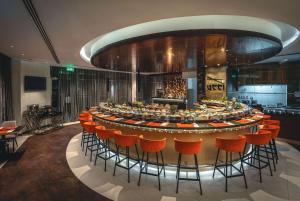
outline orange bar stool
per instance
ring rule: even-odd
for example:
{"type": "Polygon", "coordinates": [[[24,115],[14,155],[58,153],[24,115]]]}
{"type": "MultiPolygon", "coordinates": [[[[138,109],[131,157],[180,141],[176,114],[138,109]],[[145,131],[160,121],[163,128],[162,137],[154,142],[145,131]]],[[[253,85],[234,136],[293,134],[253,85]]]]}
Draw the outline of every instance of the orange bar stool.
{"type": "Polygon", "coordinates": [[[82,112],[81,114],[80,112],[80,117],[91,117],[91,114],[88,112],[82,112]]]}
{"type": "Polygon", "coordinates": [[[228,139],[216,138],[216,146],[218,149],[215,165],[213,173],[213,179],[215,174],[215,170],[218,170],[225,178],[225,192],[227,192],[227,186],[228,186],[227,182],[228,178],[234,177],[243,176],[246,190],[248,188],[245,174],[243,165],[243,161],[241,153],[243,152],[245,147],[246,141],[246,137],[241,135],[236,139],[228,139]],[[234,165],[232,163],[232,153],[238,153],[241,165],[240,169],[239,169],[234,165]],[[225,151],[226,155],[226,157],[225,164],[218,164],[218,160],[219,156],[221,150],[225,151]],[[233,168],[240,174],[232,174],[232,168],[233,168]],[[228,176],[228,166],[230,166],[231,173],[228,176]],[[228,163],[228,152],[230,155],[230,163],[228,163]],[[224,171],[223,171],[219,168],[224,167],[224,171]]]}
{"type": "Polygon", "coordinates": [[[92,119],[88,117],[80,117],[79,119],[81,127],[82,127],[82,137],[81,141],[82,151],[84,150],[84,145],[88,142],[86,142],[88,138],[89,134],[88,136],[84,128],[84,123],[87,122],[92,121],[92,119]]]}
{"type": "Polygon", "coordinates": [[[271,132],[271,137],[272,139],[270,144],[270,148],[272,153],[275,154],[276,162],[277,164],[278,162],[278,153],[276,144],[276,140],[279,134],[280,130],[280,126],[276,125],[267,125],[265,124],[261,130],[266,130],[271,132]]]}
{"type": "Polygon", "coordinates": [[[198,163],[197,154],[201,152],[202,139],[200,139],[196,141],[182,141],[178,139],[174,138],[175,148],[176,152],[178,152],[179,153],[178,158],[177,171],[176,176],[177,182],[176,189],[176,193],[178,193],[179,181],[180,180],[198,181],[200,190],[200,194],[202,195],[202,189],[200,176],[198,163]],[[181,166],[181,161],[182,155],[193,155],[194,157],[195,166],[193,167],[181,166]],[[180,170],[183,169],[194,169],[196,172],[196,178],[192,178],[180,177],[180,170]]]}
{"type": "MultiPolygon", "coordinates": [[[[269,133],[271,132],[271,140],[269,142],[269,146],[267,148],[268,155],[269,153],[270,155],[269,159],[272,160],[274,171],[276,171],[276,166],[275,162],[276,160],[275,151],[273,150],[272,139],[272,133],[271,131],[267,130],[261,129],[255,134],[264,134],[269,133]]],[[[264,149],[259,150],[264,153],[266,153],[266,150],[264,149]]],[[[267,157],[263,155],[259,156],[262,158],[266,158],[267,157]]],[[[254,155],[254,152],[251,153],[254,155]]],[[[255,147],[251,148],[254,149],[254,148],[255,147]]],[[[253,162],[252,160],[251,162],[253,162]]]]}
{"type": "Polygon", "coordinates": [[[87,154],[87,150],[90,150],[91,155],[90,156],[90,161],[92,161],[92,153],[97,150],[94,146],[97,145],[97,139],[95,133],[95,127],[98,126],[97,122],[91,121],[87,122],[86,121],[83,125],[85,130],[88,137],[87,138],[86,144],[85,155],[87,154]],[[90,143],[92,144],[89,144],[90,143]]]}
{"type": "Polygon", "coordinates": [[[145,174],[155,176],[159,177],[158,178],[159,191],[160,189],[161,191],[160,176],[163,170],[164,172],[164,178],[165,176],[165,168],[162,150],[165,148],[166,144],[166,138],[161,139],[157,140],[145,139],[142,135],[139,137],[140,141],[140,146],[143,152],[140,166],[140,171],[139,175],[138,186],[140,186],[141,174],[145,174]],[[156,165],[157,167],[157,174],[148,172],[148,164],[156,165]],[[149,153],[155,153],[156,155],[156,163],[150,163],[149,160],[149,153]],[[160,164],[158,159],[159,152],[160,154],[162,163],[160,164]],[[145,165],[144,162],[144,156],[145,152],[147,156],[146,158],[145,165]],[[161,169],[160,167],[161,165],[161,169]]]}
{"type": "Polygon", "coordinates": [[[138,140],[138,136],[136,135],[129,135],[115,134],[114,136],[116,147],[116,153],[115,164],[114,169],[113,176],[115,176],[116,168],[119,167],[120,167],[127,170],[128,174],[128,184],[130,181],[130,169],[134,167],[135,165],[139,164],[139,155],[137,147],[138,140]],[[132,147],[135,146],[137,157],[137,161],[133,164],[130,167],[129,163],[130,159],[129,151],[130,147],[132,147]],[[126,156],[121,160],[120,159],[120,148],[125,148],[126,152],[126,156]],[[124,165],[120,164],[124,161],[126,161],[126,165],[124,165]]]}
{"type": "Polygon", "coordinates": [[[112,129],[106,129],[101,126],[97,126],[96,129],[96,135],[99,141],[99,143],[95,159],[94,164],[95,166],[98,157],[104,160],[105,164],[104,169],[106,171],[107,164],[107,160],[108,160],[115,156],[115,154],[111,154],[110,141],[112,139],[113,139],[115,134],[121,134],[121,132],[120,130],[112,129]],[[100,151],[103,150],[104,148],[104,151],[100,151]]]}
{"type": "Polygon", "coordinates": [[[246,137],[246,144],[249,144],[254,146],[252,150],[253,154],[249,153],[251,154],[245,155],[244,153],[243,162],[259,170],[260,183],[261,181],[262,183],[262,179],[261,170],[264,168],[269,167],[270,173],[272,177],[273,175],[270,163],[270,158],[267,149],[267,145],[270,143],[271,139],[271,132],[269,131],[265,131],[257,134],[247,134],[243,135],[246,137]],[[267,161],[263,160],[262,161],[262,156],[260,152],[261,147],[262,148],[265,150],[267,161]],[[249,159],[253,159],[254,163],[253,162],[249,163],[249,159]],[[258,167],[256,164],[255,166],[255,161],[258,161],[258,167]],[[263,165],[261,164],[262,162],[263,164],[263,165]]]}
{"type": "Polygon", "coordinates": [[[272,116],[268,115],[263,114],[262,116],[262,120],[260,121],[260,125],[263,125],[264,123],[264,121],[269,120],[272,118],[270,117],[272,116]]]}

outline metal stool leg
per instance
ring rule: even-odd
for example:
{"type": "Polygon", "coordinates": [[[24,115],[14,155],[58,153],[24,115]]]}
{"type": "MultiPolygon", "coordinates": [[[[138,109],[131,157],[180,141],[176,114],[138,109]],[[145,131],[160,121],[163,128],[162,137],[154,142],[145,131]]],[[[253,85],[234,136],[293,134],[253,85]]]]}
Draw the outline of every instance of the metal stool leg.
{"type": "Polygon", "coordinates": [[[227,174],[228,170],[227,172],[228,158],[228,152],[226,152],[226,156],[225,167],[225,192],[227,192],[227,174]]]}
{"type": "Polygon", "coordinates": [[[240,152],[239,151],[239,155],[241,164],[241,168],[244,179],[245,186],[246,190],[248,188],[245,174],[243,164],[243,159],[240,152]]]}
{"type": "Polygon", "coordinates": [[[138,186],[140,186],[141,175],[142,173],[143,166],[144,154],[144,150],[142,153],[142,158],[140,162],[140,171],[139,175],[138,186]]]}
{"type": "Polygon", "coordinates": [[[162,151],[160,151],[162,163],[162,167],[164,172],[164,177],[166,177],[165,169],[164,158],[163,160],[163,155],[162,151]]]}
{"type": "Polygon", "coordinates": [[[195,153],[194,158],[196,170],[196,173],[199,184],[200,192],[201,196],[202,194],[202,188],[200,176],[199,168],[197,156],[195,153]]]}
{"type": "Polygon", "coordinates": [[[266,145],[264,145],[264,149],[266,153],[268,164],[271,176],[273,176],[272,168],[271,168],[269,155],[267,151],[266,145]]]}
{"type": "Polygon", "coordinates": [[[157,165],[156,163],[157,167],[158,179],[159,188],[159,192],[161,190],[160,177],[159,163],[158,158],[158,154],[156,151],[156,159],[157,165]]]}
{"type": "Polygon", "coordinates": [[[137,156],[137,160],[139,163],[140,159],[139,154],[137,146],[137,144],[135,144],[135,147],[137,156]]]}
{"type": "Polygon", "coordinates": [[[270,141],[269,146],[271,151],[272,159],[273,167],[275,172],[276,172],[276,168],[275,159],[273,148],[272,144],[270,141]]]}
{"type": "Polygon", "coordinates": [[[113,176],[115,176],[116,168],[118,159],[119,160],[120,160],[119,157],[119,146],[116,146],[116,155],[114,169],[113,176]]]}
{"type": "Polygon", "coordinates": [[[105,165],[104,170],[106,173],[107,162],[106,157],[107,159],[108,144],[108,140],[106,140],[104,144],[104,149],[105,159],[104,161],[105,165]]]}
{"type": "Polygon", "coordinates": [[[96,153],[96,156],[94,161],[94,165],[96,165],[97,160],[100,146],[100,142],[101,143],[99,139],[98,141],[96,153]]]}
{"type": "Polygon", "coordinates": [[[179,183],[180,172],[181,158],[181,154],[179,154],[177,166],[177,180],[176,193],[178,193],[178,189],[179,183]]]}
{"type": "Polygon", "coordinates": [[[126,147],[126,151],[127,161],[127,166],[128,170],[127,168],[128,176],[128,183],[130,183],[130,171],[129,166],[130,168],[129,163],[129,147],[126,147]]]}
{"type": "Polygon", "coordinates": [[[218,149],[217,156],[215,162],[213,173],[213,179],[214,177],[217,164],[220,151],[220,149],[218,149]]]}
{"type": "Polygon", "coordinates": [[[148,167],[149,157],[149,153],[147,151],[146,156],[147,154],[146,161],[146,168],[145,166],[146,170],[146,173],[148,173],[148,167]]]}
{"type": "Polygon", "coordinates": [[[274,146],[275,153],[276,161],[276,165],[278,162],[278,153],[276,144],[275,139],[272,139],[272,142],[274,146]]]}

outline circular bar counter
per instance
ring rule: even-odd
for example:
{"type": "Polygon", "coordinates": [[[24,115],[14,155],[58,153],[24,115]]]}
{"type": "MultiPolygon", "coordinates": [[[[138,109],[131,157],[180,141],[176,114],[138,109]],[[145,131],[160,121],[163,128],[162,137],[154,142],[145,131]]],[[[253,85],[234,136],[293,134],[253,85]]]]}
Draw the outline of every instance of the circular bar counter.
{"type": "MultiPolygon", "coordinates": [[[[203,140],[202,146],[202,150],[198,157],[200,165],[207,165],[209,166],[214,164],[217,152],[217,148],[215,146],[215,137],[228,138],[235,138],[239,135],[251,132],[258,124],[263,117],[261,114],[257,114],[249,116],[236,120],[220,122],[192,123],[179,123],[161,122],[136,120],[116,117],[116,116],[105,113],[95,111],[91,113],[95,121],[109,129],[116,129],[121,130],[123,134],[127,134],[142,135],[146,138],[153,139],[158,139],[167,138],[167,143],[166,147],[163,151],[165,165],[173,165],[177,164],[177,159],[178,155],[175,150],[174,145],[174,138],[190,141],[201,139],[203,140]]],[[[183,157],[182,162],[186,165],[194,164],[193,157],[183,157]]],[[[129,151],[132,158],[137,159],[135,148],[129,151]]],[[[155,154],[149,156],[149,160],[152,161],[156,160],[155,154]]],[[[233,161],[238,157],[233,155],[233,161]]],[[[224,156],[220,154],[220,159],[224,158],[224,156]]],[[[112,144],[112,150],[115,146],[112,144]]]]}

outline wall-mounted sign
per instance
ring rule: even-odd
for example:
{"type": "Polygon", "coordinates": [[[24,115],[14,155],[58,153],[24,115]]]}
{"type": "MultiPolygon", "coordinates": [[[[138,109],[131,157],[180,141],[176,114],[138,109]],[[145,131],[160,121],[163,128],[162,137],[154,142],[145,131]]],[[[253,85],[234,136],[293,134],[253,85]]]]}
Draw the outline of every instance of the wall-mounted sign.
{"type": "Polygon", "coordinates": [[[213,99],[219,99],[225,96],[226,96],[226,86],[227,88],[226,82],[227,84],[226,73],[227,67],[208,67],[206,70],[205,82],[206,88],[205,87],[206,93],[206,97],[213,99]]]}
{"type": "Polygon", "coordinates": [[[70,72],[74,72],[75,68],[75,65],[73,64],[66,64],[65,67],[66,67],[66,71],[70,72]]]}

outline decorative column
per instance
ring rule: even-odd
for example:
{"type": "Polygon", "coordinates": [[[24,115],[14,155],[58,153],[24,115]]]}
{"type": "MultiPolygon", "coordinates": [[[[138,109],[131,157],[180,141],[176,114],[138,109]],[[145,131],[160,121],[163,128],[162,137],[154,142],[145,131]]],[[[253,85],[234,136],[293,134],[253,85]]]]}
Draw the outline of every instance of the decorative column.
{"type": "Polygon", "coordinates": [[[132,45],[131,54],[131,64],[132,68],[131,79],[131,102],[135,102],[137,100],[136,96],[137,98],[137,70],[136,63],[137,65],[136,48],[136,44],[134,44],[132,45]]]}

